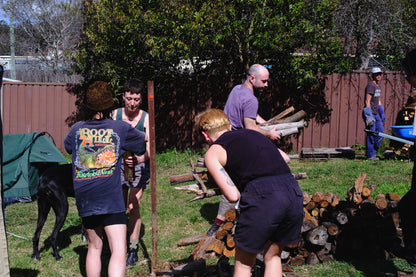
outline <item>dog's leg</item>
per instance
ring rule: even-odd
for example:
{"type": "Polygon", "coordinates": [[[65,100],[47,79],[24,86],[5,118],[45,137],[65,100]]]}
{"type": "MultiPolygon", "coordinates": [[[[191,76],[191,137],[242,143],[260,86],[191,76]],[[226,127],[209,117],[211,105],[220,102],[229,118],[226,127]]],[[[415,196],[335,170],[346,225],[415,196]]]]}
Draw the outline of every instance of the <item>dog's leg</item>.
{"type": "Polygon", "coordinates": [[[42,229],[48,216],[48,214],[51,208],[51,206],[48,200],[42,196],[40,195],[38,198],[37,202],[38,206],[38,213],[37,226],[34,234],[32,239],[33,247],[33,253],[31,257],[32,259],[36,260],[40,260],[39,243],[39,241],[42,229]]]}
{"type": "Polygon", "coordinates": [[[57,247],[57,238],[58,234],[65,222],[68,211],[68,203],[67,198],[64,192],[60,191],[57,191],[56,194],[57,198],[53,200],[52,205],[52,207],[55,213],[56,217],[54,228],[51,235],[48,239],[48,240],[51,244],[54,254],[53,254],[56,260],[58,260],[62,258],[59,254],[57,247]]]}

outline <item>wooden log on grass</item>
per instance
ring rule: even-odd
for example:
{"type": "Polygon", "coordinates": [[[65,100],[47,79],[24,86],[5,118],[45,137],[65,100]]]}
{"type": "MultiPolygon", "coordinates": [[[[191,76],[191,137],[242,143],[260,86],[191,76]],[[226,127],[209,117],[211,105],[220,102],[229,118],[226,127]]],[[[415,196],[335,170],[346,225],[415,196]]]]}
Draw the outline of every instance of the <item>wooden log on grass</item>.
{"type": "Polygon", "coordinates": [[[387,208],[387,200],[385,195],[383,194],[378,194],[376,198],[375,203],[376,207],[380,210],[383,210],[387,208]]]}
{"type": "Polygon", "coordinates": [[[185,246],[198,243],[200,241],[206,238],[207,238],[208,235],[204,234],[200,235],[195,235],[187,237],[181,238],[180,238],[178,242],[178,246],[185,246]]]}

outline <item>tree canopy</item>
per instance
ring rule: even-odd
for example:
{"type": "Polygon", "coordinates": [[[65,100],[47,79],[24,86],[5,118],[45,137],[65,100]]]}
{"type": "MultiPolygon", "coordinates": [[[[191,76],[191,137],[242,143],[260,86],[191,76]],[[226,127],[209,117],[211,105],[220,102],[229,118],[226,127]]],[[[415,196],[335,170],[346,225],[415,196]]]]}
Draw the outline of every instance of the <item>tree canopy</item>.
{"type": "Polygon", "coordinates": [[[84,24],[82,30],[83,34],[77,60],[77,72],[88,79],[103,78],[111,82],[114,87],[120,87],[123,81],[134,76],[144,79],[165,80],[179,75],[191,77],[202,74],[219,75],[225,74],[242,76],[250,64],[257,63],[267,65],[270,69],[274,85],[280,88],[289,88],[297,93],[290,95],[293,103],[300,105],[316,101],[316,96],[306,92],[322,86],[315,78],[318,73],[343,72],[351,69],[349,59],[344,56],[341,39],[334,33],[334,21],[333,12],[337,7],[337,2],[329,0],[311,1],[259,0],[244,1],[168,0],[155,1],[149,0],[105,0],[97,1],[87,0],[84,5],[83,12],[84,24]]]}

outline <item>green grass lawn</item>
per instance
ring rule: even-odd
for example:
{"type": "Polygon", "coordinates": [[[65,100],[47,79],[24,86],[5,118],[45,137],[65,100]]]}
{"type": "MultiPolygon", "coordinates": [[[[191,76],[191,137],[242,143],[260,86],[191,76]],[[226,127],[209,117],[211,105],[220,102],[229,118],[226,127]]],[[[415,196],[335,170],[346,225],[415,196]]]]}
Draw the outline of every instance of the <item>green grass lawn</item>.
{"type": "MultiPolygon", "coordinates": [[[[180,238],[205,233],[215,217],[218,208],[219,196],[188,203],[195,195],[177,190],[169,182],[169,176],[186,173],[190,173],[189,160],[190,156],[194,161],[200,154],[189,151],[181,152],[174,150],[157,154],[157,180],[156,184],[157,198],[157,209],[153,215],[157,215],[157,229],[152,230],[151,189],[145,191],[141,208],[144,233],[142,239],[141,251],[139,251],[139,263],[134,267],[128,269],[125,276],[149,276],[151,272],[152,242],[157,245],[157,275],[162,276],[160,272],[180,264],[189,257],[195,245],[178,248],[177,243],[180,238]],[[157,240],[152,237],[152,233],[157,234],[157,240]]],[[[60,233],[58,242],[61,256],[64,258],[55,262],[50,248],[43,248],[43,241],[51,234],[55,216],[51,213],[40,238],[41,261],[31,260],[32,246],[31,238],[35,230],[37,217],[37,203],[18,203],[7,206],[5,212],[6,226],[8,234],[8,247],[11,272],[11,276],[81,276],[85,274],[85,260],[87,244],[81,240],[80,229],[80,222],[75,205],[74,199],[70,199],[70,209],[66,222],[60,233]]],[[[359,157],[353,160],[341,159],[332,159],[325,161],[301,161],[293,158],[290,166],[293,173],[306,172],[309,178],[298,181],[301,188],[310,194],[316,191],[332,192],[344,200],[348,188],[353,185],[359,174],[367,174],[366,184],[377,184],[377,190],[373,193],[397,193],[402,196],[410,187],[413,162],[394,160],[388,160],[369,162],[359,157]]],[[[387,262],[356,261],[352,262],[335,261],[312,266],[301,266],[293,268],[297,276],[395,276],[397,270],[414,270],[403,260],[395,258],[387,262]]],[[[210,271],[214,269],[217,259],[207,261],[210,271]]],[[[107,259],[104,252],[103,268],[107,259]]],[[[102,276],[106,276],[104,269],[102,276]]]]}

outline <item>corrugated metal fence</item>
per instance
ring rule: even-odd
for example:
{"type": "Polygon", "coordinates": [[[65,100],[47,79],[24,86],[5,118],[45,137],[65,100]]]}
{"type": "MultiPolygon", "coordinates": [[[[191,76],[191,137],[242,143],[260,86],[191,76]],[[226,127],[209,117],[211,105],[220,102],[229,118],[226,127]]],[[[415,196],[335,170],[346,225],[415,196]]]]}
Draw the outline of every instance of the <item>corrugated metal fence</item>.
{"type": "MultiPolygon", "coordinates": [[[[66,84],[36,83],[13,83],[5,82],[3,86],[2,100],[3,134],[28,133],[45,131],[51,134],[58,148],[63,150],[63,140],[69,129],[64,120],[75,110],[75,97],[66,92],[66,84]]],[[[369,80],[368,71],[356,71],[348,75],[334,74],[327,76],[325,91],[326,99],[332,111],[330,122],[321,126],[312,119],[297,139],[294,135],[292,139],[295,150],[305,147],[344,147],[351,146],[357,143],[365,145],[364,123],[361,116],[364,99],[364,89],[369,80]]],[[[390,130],[389,126],[395,125],[396,120],[408,98],[410,90],[410,86],[399,72],[386,72],[381,83],[383,95],[382,99],[386,115],[386,134],[390,130]]],[[[175,141],[185,145],[175,145],[180,149],[194,144],[192,132],[186,132],[185,137],[177,138],[172,138],[172,132],[163,128],[158,128],[158,123],[192,121],[192,118],[185,118],[183,113],[180,118],[172,118],[178,108],[168,103],[159,104],[156,102],[155,110],[156,114],[156,136],[158,149],[170,144],[165,141],[175,141]]],[[[192,111],[185,112],[189,117],[193,116],[197,108],[193,106],[192,111]]],[[[155,89],[155,97],[158,98],[158,93],[155,89]]],[[[209,100],[207,106],[214,101],[209,100]]]]}

